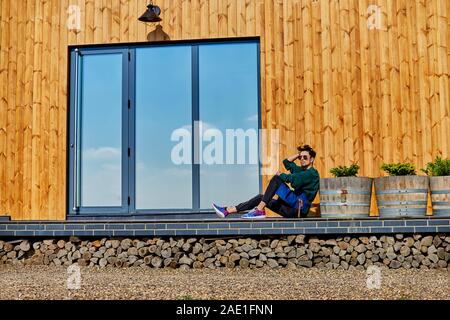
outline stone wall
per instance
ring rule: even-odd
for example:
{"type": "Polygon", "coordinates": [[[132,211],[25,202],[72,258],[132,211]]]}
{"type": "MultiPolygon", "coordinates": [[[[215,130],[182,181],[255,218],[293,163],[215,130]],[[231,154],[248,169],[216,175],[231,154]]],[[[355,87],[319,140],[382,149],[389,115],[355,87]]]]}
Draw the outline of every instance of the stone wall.
{"type": "Polygon", "coordinates": [[[432,268],[446,269],[450,271],[450,235],[407,235],[397,234],[394,236],[346,237],[322,238],[302,235],[282,237],[214,239],[200,238],[169,238],[133,239],[125,238],[81,239],[74,237],[63,239],[0,241],[0,264],[21,264],[26,265],[35,264],[68,266],[76,262],[79,266],[165,268],[236,268],[282,268],[315,267],[333,269],[363,269],[373,265],[391,268],[419,268],[423,269],[432,268]]]}

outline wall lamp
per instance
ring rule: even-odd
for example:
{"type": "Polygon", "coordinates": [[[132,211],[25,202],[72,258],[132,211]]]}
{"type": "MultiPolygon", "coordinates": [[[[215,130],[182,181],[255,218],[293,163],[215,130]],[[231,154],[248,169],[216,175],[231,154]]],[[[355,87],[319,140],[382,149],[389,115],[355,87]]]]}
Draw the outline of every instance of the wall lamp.
{"type": "Polygon", "coordinates": [[[144,22],[158,22],[163,20],[159,17],[161,10],[158,6],[154,5],[153,4],[151,0],[149,5],[147,5],[147,9],[142,16],[140,16],[138,20],[144,22]]]}

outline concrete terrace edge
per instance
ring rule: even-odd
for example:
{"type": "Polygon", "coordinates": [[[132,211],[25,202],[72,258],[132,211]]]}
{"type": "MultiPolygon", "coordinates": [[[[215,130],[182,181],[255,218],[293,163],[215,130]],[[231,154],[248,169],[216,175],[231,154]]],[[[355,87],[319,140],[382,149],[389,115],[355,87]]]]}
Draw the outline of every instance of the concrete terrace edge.
{"type": "Polygon", "coordinates": [[[339,235],[358,234],[370,235],[375,234],[392,234],[401,233],[405,234],[450,233],[450,217],[441,217],[385,219],[375,217],[364,219],[348,219],[344,220],[330,219],[290,219],[268,218],[263,220],[221,219],[163,220],[133,220],[129,221],[115,220],[39,221],[8,221],[0,220],[0,237],[60,237],[70,236],[89,237],[123,237],[140,236],[144,237],[165,236],[213,236],[217,237],[226,236],[272,235],[321,234],[339,235]]]}

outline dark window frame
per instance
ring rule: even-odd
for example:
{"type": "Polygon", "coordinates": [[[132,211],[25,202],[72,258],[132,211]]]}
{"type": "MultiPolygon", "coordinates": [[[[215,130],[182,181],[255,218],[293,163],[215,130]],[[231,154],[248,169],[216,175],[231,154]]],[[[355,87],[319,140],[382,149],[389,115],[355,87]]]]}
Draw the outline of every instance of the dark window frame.
{"type": "MultiPolygon", "coordinates": [[[[69,216],[118,215],[136,216],[149,214],[154,215],[204,213],[211,213],[211,209],[200,209],[200,165],[192,162],[192,209],[154,209],[136,210],[135,195],[135,119],[135,84],[136,48],[171,47],[179,45],[190,45],[192,52],[191,58],[192,78],[192,124],[199,119],[199,53],[198,46],[206,44],[224,44],[251,43],[256,45],[257,71],[257,96],[258,130],[261,129],[261,92],[260,61],[260,37],[249,37],[247,38],[237,38],[194,40],[166,41],[147,43],[136,42],[132,43],[68,46],[69,63],[68,68],[68,117],[67,126],[68,130],[67,167],[67,204],[69,216]],[[75,70],[78,65],[77,55],[116,53],[120,52],[123,56],[122,63],[123,70],[122,126],[122,207],[83,207],[75,208],[75,178],[74,173],[76,137],[75,109],[76,97],[75,93],[77,72],[75,70]],[[129,157],[126,151],[128,148],[132,149],[129,157]],[[127,109],[130,102],[131,108],[127,109]]],[[[261,163],[258,156],[259,191],[262,190],[261,163]]],[[[194,134],[192,134],[192,148],[194,145],[194,134]]],[[[261,145],[257,149],[261,152],[261,145]]],[[[260,136],[258,131],[258,141],[260,136]]]]}

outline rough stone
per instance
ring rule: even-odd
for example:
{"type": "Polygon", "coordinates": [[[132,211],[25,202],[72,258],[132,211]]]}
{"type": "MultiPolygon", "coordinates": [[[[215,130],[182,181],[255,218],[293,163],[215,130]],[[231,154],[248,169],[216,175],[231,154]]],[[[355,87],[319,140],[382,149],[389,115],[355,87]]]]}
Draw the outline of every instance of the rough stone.
{"type": "Polygon", "coordinates": [[[232,253],[229,258],[230,263],[231,262],[233,262],[237,261],[241,258],[239,254],[236,253],[232,253]]]}
{"type": "Polygon", "coordinates": [[[308,260],[304,261],[299,261],[298,264],[300,266],[310,268],[314,265],[313,264],[311,260],[308,260]]]}
{"type": "Polygon", "coordinates": [[[242,268],[248,268],[249,266],[249,260],[245,258],[242,258],[239,262],[239,266],[242,268]]]}
{"type": "Polygon", "coordinates": [[[401,247],[400,252],[401,255],[405,257],[409,255],[410,255],[411,251],[410,247],[405,245],[406,246],[401,247]]]}
{"type": "Polygon", "coordinates": [[[182,264],[191,265],[193,262],[194,261],[185,255],[182,255],[184,256],[179,259],[179,263],[182,264]]]}
{"type": "MultiPolygon", "coordinates": [[[[299,235],[295,238],[295,242],[299,244],[304,244],[305,242],[304,243],[305,236],[303,235],[299,235]]],[[[450,244],[450,241],[449,242],[450,244]]]]}
{"type": "Polygon", "coordinates": [[[335,263],[339,263],[340,259],[339,256],[335,255],[336,254],[331,254],[330,257],[330,262],[335,263]]]}
{"type": "Polygon", "coordinates": [[[431,245],[433,241],[433,237],[431,236],[427,236],[421,239],[423,240],[420,241],[420,245],[421,247],[424,246],[426,247],[431,246],[431,245]]]}
{"type": "Polygon", "coordinates": [[[156,268],[160,268],[162,264],[162,259],[159,257],[155,256],[151,261],[152,266],[156,268]]]}
{"type": "Polygon", "coordinates": [[[258,256],[261,252],[261,250],[257,249],[252,249],[254,250],[250,250],[248,253],[248,254],[250,257],[254,257],[258,256]]]}
{"type": "Polygon", "coordinates": [[[275,268],[279,266],[278,262],[276,260],[272,259],[268,259],[267,262],[268,266],[271,268],[275,268]]]}
{"type": "Polygon", "coordinates": [[[429,254],[428,257],[428,259],[434,263],[437,263],[439,261],[439,257],[435,254],[429,254]]]}
{"type": "Polygon", "coordinates": [[[365,255],[363,254],[365,253],[362,253],[357,256],[357,260],[360,265],[363,265],[366,259],[365,255]]]}

